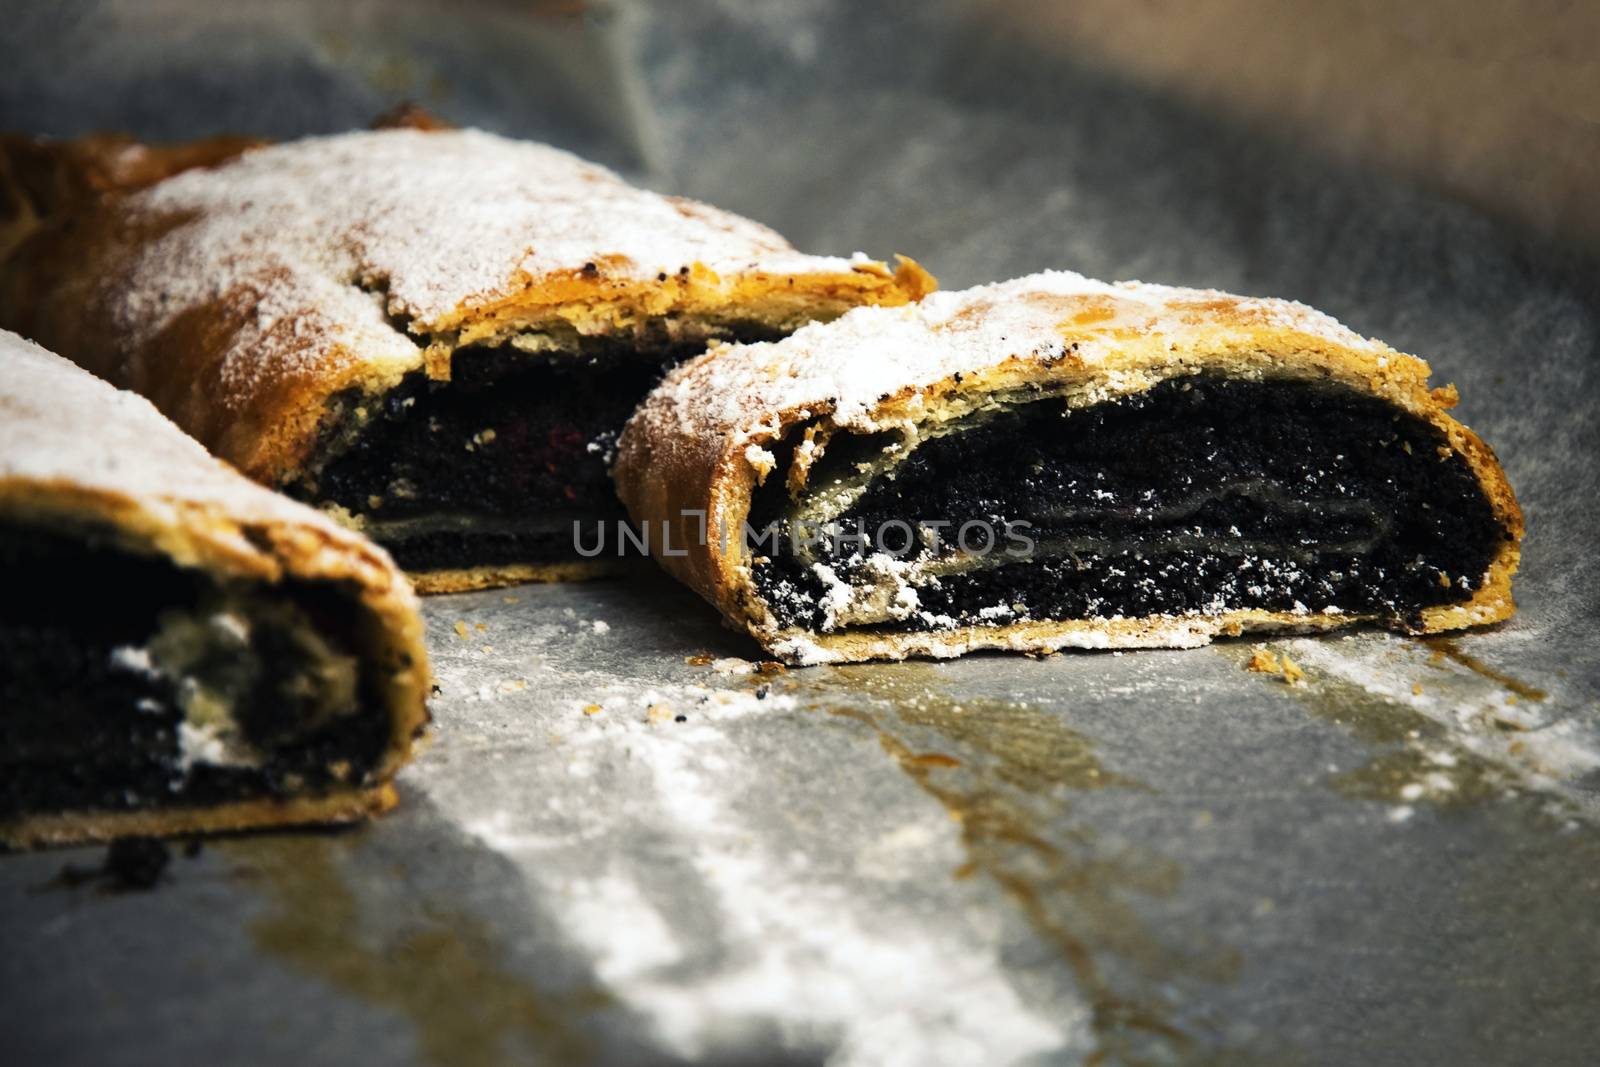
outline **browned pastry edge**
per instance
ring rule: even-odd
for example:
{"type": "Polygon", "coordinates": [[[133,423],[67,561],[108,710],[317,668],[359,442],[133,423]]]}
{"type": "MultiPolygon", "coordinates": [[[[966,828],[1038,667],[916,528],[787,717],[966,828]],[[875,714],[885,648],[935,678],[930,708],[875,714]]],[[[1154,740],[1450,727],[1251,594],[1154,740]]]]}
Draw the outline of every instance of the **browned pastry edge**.
{"type": "Polygon", "coordinates": [[[576,582],[601,579],[627,573],[632,569],[628,560],[580,560],[552,563],[505,564],[456,569],[407,572],[416,592],[426,595],[454,593],[526,583],[576,582]]]}
{"type": "Polygon", "coordinates": [[[382,689],[391,724],[388,748],[365,784],[287,800],[259,799],[198,808],[123,812],[86,811],[37,814],[0,822],[0,842],[18,846],[104,838],[127,833],[169,834],[197,830],[230,830],[309,821],[345,821],[392,806],[395,797],[389,783],[429,719],[425,703],[431,682],[417,601],[407,583],[382,552],[361,537],[325,522],[291,522],[268,516],[237,515],[216,504],[177,500],[140,500],[82,485],[0,477],[0,515],[46,522],[103,521],[133,543],[146,545],[184,565],[227,576],[275,583],[287,577],[314,582],[354,584],[368,619],[362,633],[362,662],[384,664],[382,689]]]}
{"type": "MultiPolygon", "coordinates": [[[[0,257],[44,219],[83,209],[96,197],[136,191],[191,168],[217,166],[250,149],[271,143],[262,138],[226,134],[170,144],[149,144],[124,133],[102,132],[60,140],[17,134],[0,135],[0,257]]],[[[373,129],[444,130],[453,126],[413,102],[403,102],[380,115],[372,124],[373,129]]]]}
{"type": "Polygon", "coordinates": [[[400,103],[379,115],[371,124],[370,128],[375,130],[388,129],[413,129],[423,131],[436,131],[456,128],[454,124],[436,115],[423,106],[408,100],[400,103]]]}
{"type": "Polygon", "coordinates": [[[49,219],[87,210],[99,198],[136,191],[191,168],[214,166],[268,142],[255,138],[225,135],[168,145],[147,144],[124,134],[100,133],[68,140],[55,141],[21,135],[0,135],[0,259],[49,219]]]}
{"type": "MultiPolygon", "coordinates": [[[[771,470],[759,469],[750,457],[798,422],[831,415],[843,392],[836,381],[807,382],[778,406],[739,405],[740,396],[718,391],[719,361],[744,362],[740,370],[755,375],[756,346],[724,346],[678,369],[638,410],[621,438],[613,475],[632,519],[670,532],[661,542],[685,548],[682,554],[657,555],[658,562],[720,610],[732,627],[750,633],[771,653],[792,663],[847,662],[920,656],[944,658],[979,649],[1046,651],[1067,647],[1190,647],[1251,631],[1315,631],[1375,621],[1351,616],[1234,611],[1215,616],[1035,621],[924,632],[821,634],[779,626],[756,591],[737,535],[724,547],[699,529],[739,531],[748,517],[754,489],[771,470]]],[[[1352,334],[1308,308],[1279,301],[1252,300],[1220,293],[1121,283],[1125,293],[1157,293],[1157,318],[1138,327],[1125,324],[1137,315],[1084,278],[1093,289],[1080,294],[1024,294],[1052,321],[1060,352],[1024,351],[992,358],[979,357],[947,376],[885,394],[855,421],[878,426],[919,422],[960,406],[961,397],[1037,385],[1047,391],[1104,382],[1111,371],[1122,377],[1121,394],[1141,391],[1170,376],[1201,371],[1333,381],[1382,398],[1437,427],[1475,474],[1496,517],[1512,534],[1469,601],[1424,609],[1419,633],[1435,633],[1504,621],[1516,611],[1510,586],[1520,559],[1523,516],[1504,472],[1489,446],[1446,412],[1457,402],[1453,386],[1429,390],[1427,363],[1352,334]]],[[[766,348],[789,349],[786,366],[804,365],[810,352],[826,354],[830,336],[852,324],[849,317],[766,348]]],[[[963,319],[985,314],[984,300],[974,294],[973,305],[927,333],[930,351],[943,331],[960,331],[963,319]]],[[[968,294],[947,292],[939,296],[957,302],[968,294]]],[[[899,312],[920,316],[928,304],[899,312]]]]}
{"type": "Polygon", "coordinates": [[[301,825],[328,825],[352,823],[387,812],[400,801],[392,781],[384,781],[372,786],[323,796],[244,800],[209,806],[120,812],[74,812],[32,816],[7,828],[0,839],[5,846],[20,849],[88,843],[130,836],[170,837],[198,833],[216,833],[301,825]]]}

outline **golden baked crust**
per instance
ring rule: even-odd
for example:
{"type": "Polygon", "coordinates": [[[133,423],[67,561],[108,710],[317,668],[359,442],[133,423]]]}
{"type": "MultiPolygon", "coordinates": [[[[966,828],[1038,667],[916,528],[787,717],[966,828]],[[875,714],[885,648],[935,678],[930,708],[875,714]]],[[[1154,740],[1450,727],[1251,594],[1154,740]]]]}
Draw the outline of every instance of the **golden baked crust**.
{"type": "Polygon", "coordinates": [[[1446,412],[1456,402],[1453,386],[1429,390],[1427,363],[1357,335],[1319,312],[1296,303],[1129,282],[1110,285],[1061,271],[965,291],[936,293],[914,307],[857,310],[831,324],[809,327],[776,344],[719,347],[671,372],[634,415],[621,439],[613,476],[632,517],[659,530],[684,554],[658,555],[658,561],[776,655],[791,662],[837,662],[916,655],[945,657],[980,648],[1199,646],[1218,636],[1257,630],[1319,630],[1364,621],[1350,616],[1247,611],[1201,616],[1035,621],[922,632],[814,632],[782,627],[757,592],[739,532],[749,516],[753,491],[778,465],[772,448],[790,426],[821,418],[824,429],[866,433],[935,424],[964,416],[984,396],[1037,388],[1088,403],[1141,392],[1169,378],[1204,370],[1238,378],[1296,378],[1334,382],[1381,398],[1436,427],[1474,474],[1508,538],[1467,602],[1424,609],[1421,633],[1499,622],[1514,613],[1510,582],[1518,562],[1523,516],[1490,447],[1446,412]]]}
{"type": "Polygon", "coordinates": [[[71,528],[87,524],[113,529],[127,542],[213,576],[274,585],[287,580],[337,584],[359,603],[361,658],[380,678],[378,687],[391,724],[385,753],[365,780],[318,796],[222,803],[201,808],[122,812],[78,811],[0,820],[0,842],[16,845],[113,837],[127,833],[161,833],[245,828],[295,822],[349,820],[393,805],[391,781],[427,720],[425,701],[431,682],[417,601],[405,579],[382,550],[310,509],[257,486],[212,457],[141,398],[114,388],[14,334],[0,333],[0,517],[71,528]]]}
{"type": "Polygon", "coordinates": [[[0,136],[0,258],[48,220],[82,210],[104,196],[133,192],[188,169],[217,165],[265,142],[253,138],[221,136],[173,145],[150,145],[120,134],[95,134],[68,141],[47,141],[16,135],[0,136]]]}
{"type": "Polygon", "coordinates": [[[433,570],[412,574],[412,581],[417,592],[425,595],[454,593],[521,583],[590,581],[626,573],[629,561],[617,559],[593,560],[580,559],[567,562],[489,565],[467,568],[433,570]]]}
{"type": "Polygon", "coordinates": [[[216,833],[294,825],[329,825],[355,822],[385,813],[399,804],[398,796],[392,782],[384,781],[368,788],[324,796],[255,799],[203,807],[182,807],[109,813],[77,812],[35,815],[9,825],[0,838],[0,844],[15,848],[67,845],[133,836],[177,836],[200,833],[216,833]]]}
{"type": "Polygon", "coordinates": [[[903,304],[932,289],[932,278],[908,260],[896,270],[862,256],[846,259],[803,255],[764,226],[689,200],[650,193],[562,151],[478,131],[389,128],[250,149],[215,166],[196,166],[137,190],[69,198],[72,208],[30,223],[28,236],[0,268],[0,324],[16,329],[119,386],[141,393],[209,449],[264,485],[285,486],[301,475],[329,415],[329,398],[352,387],[376,396],[419,367],[444,380],[456,349],[534,337],[554,353],[579,338],[714,337],[744,325],[782,332],[861,304],[903,304]]]}

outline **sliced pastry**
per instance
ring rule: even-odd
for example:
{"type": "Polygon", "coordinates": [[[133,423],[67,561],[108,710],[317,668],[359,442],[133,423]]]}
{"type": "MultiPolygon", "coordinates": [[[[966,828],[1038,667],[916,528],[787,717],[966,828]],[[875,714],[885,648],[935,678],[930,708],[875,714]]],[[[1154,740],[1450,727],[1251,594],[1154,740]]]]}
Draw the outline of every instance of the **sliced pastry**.
{"type": "Polygon", "coordinates": [[[403,575],[381,549],[315,511],[259,487],[212,457],[146,402],[11,334],[0,332],[0,686],[0,842],[10,846],[357,819],[394,805],[392,778],[425,721],[429,676],[417,603],[403,575]]]}
{"type": "Polygon", "coordinates": [[[627,424],[614,473],[621,496],[661,563],[779,657],[797,663],[955,655],[978,648],[1185,647],[1248,631],[1314,631],[1361,623],[1426,634],[1507,619],[1523,521],[1499,462],[1479,437],[1449,416],[1454,388],[1428,388],[1429,367],[1299,304],[1137,283],[1105,284],[1068,273],[1047,273],[973,290],[935,294],[914,307],[859,310],[776,343],[721,346],[672,372],[627,424]]]}
{"type": "Polygon", "coordinates": [[[117,384],[141,392],[204,445],[257,480],[324,509],[385,545],[423,591],[448,591],[514,580],[582,576],[615,559],[617,541],[596,549],[602,530],[621,514],[605,471],[621,423],[665,369],[717,340],[771,340],[860,304],[904,304],[933,287],[917,265],[803,255],[762,225],[689,200],[648,192],[560,150],[475,131],[399,128],[244,149],[222,144],[211,161],[204,153],[158,152],[122,188],[100,152],[96,182],[64,180],[76,157],[11,170],[55,176],[12,188],[13,252],[0,272],[0,319],[117,384]]]}

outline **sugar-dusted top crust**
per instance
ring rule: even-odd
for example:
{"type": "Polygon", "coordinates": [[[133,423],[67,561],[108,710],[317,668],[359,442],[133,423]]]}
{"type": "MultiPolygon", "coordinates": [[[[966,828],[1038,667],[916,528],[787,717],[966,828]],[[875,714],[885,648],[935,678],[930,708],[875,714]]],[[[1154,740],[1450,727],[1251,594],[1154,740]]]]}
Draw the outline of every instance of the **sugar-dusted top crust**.
{"type": "Polygon", "coordinates": [[[390,752],[380,773],[387,775],[408,753],[412,736],[426,719],[425,700],[429,677],[417,602],[403,576],[381,549],[315,511],[258,486],[212,456],[141,397],[117,389],[17,335],[0,330],[0,520],[95,525],[116,530],[131,545],[222,576],[276,583],[286,578],[349,584],[369,614],[366,649],[387,667],[385,691],[394,724],[390,752]]]}
{"type": "MultiPolygon", "coordinates": [[[[1510,577],[1516,565],[1523,518],[1498,462],[1485,444],[1446,412],[1456,402],[1453,386],[1429,390],[1427,363],[1354,333],[1324,313],[1297,303],[1135,282],[1105,283],[1068,272],[1048,272],[963,291],[933,293],[914,306],[858,308],[832,323],[810,326],[777,343],[719,346],[673,370],[638,410],[621,438],[614,478],[633,518],[671,527],[670,544],[688,549],[659,561],[771,647],[781,643],[773,621],[755,593],[737,533],[748,516],[752,489],[776,468],[771,444],[796,423],[821,419],[828,431],[874,432],[960,417],[995,394],[1038,389],[1066,393],[1082,404],[1142,391],[1172,376],[1206,370],[1244,378],[1293,377],[1334,381],[1381,398],[1435,425],[1476,473],[1498,516],[1514,535],[1471,605],[1432,609],[1430,628],[1490,621],[1511,614],[1510,577]],[[699,537],[702,521],[713,531],[734,531],[734,536],[699,537]]],[[[878,637],[870,655],[894,655],[895,636],[878,637]]]]}
{"type": "Polygon", "coordinates": [[[957,375],[987,371],[1009,361],[1113,369],[1126,362],[1129,349],[1158,339],[1177,346],[1203,339],[1207,347],[1241,343],[1264,331],[1289,332],[1363,356],[1386,357],[1390,375],[1425,381],[1427,365],[1361,337],[1323,313],[1299,303],[1133,282],[1105,283],[1072,272],[1052,271],[962,291],[937,292],[911,307],[859,309],[830,324],[807,327],[776,343],[724,347],[675,370],[649,400],[648,419],[671,418],[685,435],[731,431],[736,435],[763,435],[778,412],[822,404],[837,425],[860,432],[878,429],[880,419],[900,420],[909,412],[890,400],[957,375]]]}
{"type": "Polygon", "coordinates": [[[341,537],[345,534],[318,512],[248,481],[180,430],[140,395],[116,388],[14,333],[0,330],[0,483],[50,486],[127,498],[154,510],[198,505],[257,521],[308,525],[341,537]]]}
{"type": "Polygon", "coordinates": [[[525,332],[628,334],[650,324],[689,329],[703,322],[751,321],[786,328],[863,303],[905,303],[932,287],[926,274],[908,263],[896,273],[874,260],[805,256],[764,226],[695,202],[636,189],[611,172],[556,149],[473,130],[384,129],[254,148],[212,167],[195,167],[134,192],[109,194],[44,223],[11,259],[0,282],[0,311],[8,322],[114,382],[148,395],[186,430],[257,478],[274,481],[291,471],[309,446],[322,398],[353,383],[380,389],[420,365],[447,374],[449,350],[525,332]]]}

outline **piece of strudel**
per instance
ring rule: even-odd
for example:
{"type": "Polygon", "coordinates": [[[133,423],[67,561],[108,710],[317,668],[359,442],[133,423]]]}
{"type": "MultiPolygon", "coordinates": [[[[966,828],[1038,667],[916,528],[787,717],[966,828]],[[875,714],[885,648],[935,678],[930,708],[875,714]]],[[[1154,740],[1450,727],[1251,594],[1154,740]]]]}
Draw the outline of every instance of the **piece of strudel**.
{"type": "Polygon", "coordinates": [[[12,334],[0,334],[0,843],[14,845],[349,820],[386,809],[396,801],[390,781],[423,724],[429,676],[417,603],[404,578],[382,550],[314,511],[255,485],[211,456],[140,397],[123,392],[12,334]]]}
{"type": "MultiPolygon", "coordinates": [[[[648,192],[565,152],[478,131],[401,128],[356,133],[244,150],[218,162],[168,154],[153,156],[176,174],[124,190],[103,175],[90,196],[53,195],[45,206],[11,211],[26,222],[0,275],[0,320],[118,384],[142,393],[202,443],[258,481],[328,510],[386,546],[423,591],[448,591],[516,580],[583,576],[614,560],[616,544],[581,553],[620,515],[605,465],[624,420],[665,369],[718,339],[769,340],[861,304],[904,304],[933,287],[917,265],[803,255],[762,225],[689,200],[648,192]]],[[[49,189],[85,185],[56,179],[49,189]]]]}
{"type": "Polygon", "coordinates": [[[935,294],[915,307],[859,310],[776,343],[719,347],[671,373],[626,427],[614,473],[622,497],[662,563],[780,658],[803,663],[958,654],[980,648],[1193,646],[1248,630],[1321,630],[1363,622],[1423,634],[1507,619],[1523,521],[1498,460],[1479,438],[1448,415],[1454,388],[1428,389],[1426,363],[1361,337],[1302,304],[1135,283],[1109,285],[1068,273],[1048,273],[968,291],[935,294]]]}

